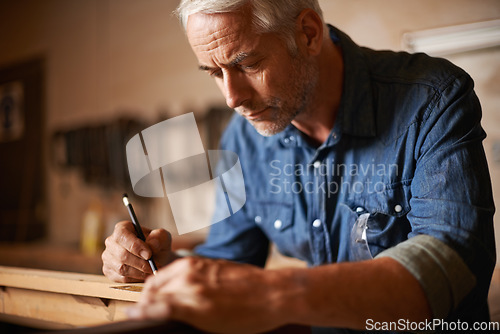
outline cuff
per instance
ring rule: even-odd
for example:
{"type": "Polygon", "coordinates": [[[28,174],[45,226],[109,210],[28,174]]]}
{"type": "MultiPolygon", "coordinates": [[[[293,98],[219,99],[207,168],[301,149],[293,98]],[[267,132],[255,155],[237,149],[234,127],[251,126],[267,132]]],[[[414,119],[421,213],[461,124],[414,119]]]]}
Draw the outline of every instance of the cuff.
{"type": "Polygon", "coordinates": [[[419,282],[425,293],[433,314],[434,318],[443,319],[447,317],[450,312],[454,310],[463,299],[474,287],[476,283],[476,279],[460,256],[453,249],[443,242],[429,235],[418,235],[380,253],[376,258],[385,257],[390,257],[402,264],[419,282]]]}

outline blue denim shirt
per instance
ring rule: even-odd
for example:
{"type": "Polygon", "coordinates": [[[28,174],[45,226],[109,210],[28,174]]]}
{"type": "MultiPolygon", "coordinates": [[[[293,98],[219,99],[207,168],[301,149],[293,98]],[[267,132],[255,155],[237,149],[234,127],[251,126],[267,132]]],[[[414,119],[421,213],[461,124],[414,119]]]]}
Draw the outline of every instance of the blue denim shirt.
{"type": "Polygon", "coordinates": [[[332,40],[341,46],[345,69],[345,76],[341,103],[335,124],[327,140],[318,147],[311,146],[292,124],[282,132],[271,137],[260,136],[248,122],[238,115],[233,117],[222,139],[221,147],[239,154],[244,176],[247,200],[244,208],[222,222],[214,224],[205,243],[195,250],[201,255],[244,262],[264,266],[270,241],[274,242],[282,254],[304,260],[311,266],[358,260],[353,249],[358,246],[351,233],[362,214],[369,214],[364,237],[372,257],[410,238],[423,234],[436,238],[456,252],[477,280],[475,286],[460,305],[448,315],[448,319],[460,318],[464,321],[488,320],[487,292],[495,262],[493,219],[494,209],[490,179],[482,143],[485,133],[480,125],[481,109],[473,88],[473,81],[465,72],[443,59],[432,58],[422,54],[411,55],[403,52],[377,51],[357,46],[347,35],[330,26],[332,40]]]}

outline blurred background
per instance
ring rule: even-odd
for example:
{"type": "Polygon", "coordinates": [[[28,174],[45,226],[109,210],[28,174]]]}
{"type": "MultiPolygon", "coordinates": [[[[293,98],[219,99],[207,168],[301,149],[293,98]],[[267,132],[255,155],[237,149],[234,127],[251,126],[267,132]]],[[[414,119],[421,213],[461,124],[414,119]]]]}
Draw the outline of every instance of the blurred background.
{"type": "MultiPolygon", "coordinates": [[[[14,265],[100,274],[102,243],[117,221],[130,218],[121,201],[122,192],[128,191],[143,225],[150,227],[166,227],[173,231],[175,248],[189,248],[204,239],[205,230],[177,237],[171,214],[166,200],[134,197],[124,160],[124,150],[127,140],[141,130],[164,119],[191,111],[195,113],[206,149],[214,149],[229,114],[219,90],[208,76],[197,69],[197,62],[177,20],[172,14],[178,2],[173,0],[0,0],[0,265],[14,265]]],[[[500,2],[496,0],[428,0],[410,1],[388,0],[320,0],[326,21],[346,32],[358,44],[378,49],[407,50],[424,50],[416,47],[419,31],[500,19],[500,2]]],[[[483,109],[483,125],[488,135],[484,143],[492,177],[496,204],[500,203],[500,59],[498,38],[496,44],[473,47],[469,50],[443,49],[440,54],[466,70],[474,78],[483,109]]],[[[497,243],[500,238],[500,221],[498,213],[495,218],[497,243]]],[[[206,209],[201,205],[199,215],[206,209]]]]}

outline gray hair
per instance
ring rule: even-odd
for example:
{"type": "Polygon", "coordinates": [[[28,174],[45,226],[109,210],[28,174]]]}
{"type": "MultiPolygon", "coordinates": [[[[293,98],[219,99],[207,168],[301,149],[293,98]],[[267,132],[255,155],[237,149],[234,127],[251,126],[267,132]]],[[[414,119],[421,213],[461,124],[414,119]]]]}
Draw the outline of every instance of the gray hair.
{"type": "Polygon", "coordinates": [[[186,30],[188,17],[193,14],[198,13],[212,14],[221,13],[235,12],[239,10],[245,5],[249,3],[252,7],[252,22],[257,33],[277,33],[284,41],[292,52],[296,49],[295,37],[295,21],[297,17],[303,9],[312,8],[323,19],[322,11],[317,0],[182,0],[175,12],[186,30]]]}

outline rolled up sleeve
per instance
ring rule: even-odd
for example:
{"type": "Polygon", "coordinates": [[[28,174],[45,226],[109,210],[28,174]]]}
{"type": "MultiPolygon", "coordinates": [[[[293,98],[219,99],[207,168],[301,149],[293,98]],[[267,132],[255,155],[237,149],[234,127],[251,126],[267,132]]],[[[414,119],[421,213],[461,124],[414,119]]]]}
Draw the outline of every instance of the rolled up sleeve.
{"type": "Polygon", "coordinates": [[[381,253],[376,258],[389,257],[394,259],[404,266],[419,282],[423,289],[426,295],[433,314],[434,318],[441,319],[447,317],[450,311],[458,307],[458,305],[463,299],[476,286],[476,281],[475,277],[459,255],[451,248],[436,238],[426,235],[419,235],[381,253]]]}
{"type": "Polygon", "coordinates": [[[408,240],[378,255],[392,257],[405,266],[421,283],[436,318],[454,317],[453,312],[459,308],[463,310],[455,314],[474,314],[478,308],[487,308],[486,304],[488,289],[495,264],[495,244],[493,226],[494,206],[490,179],[482,142],[486,135],[480,124],[481,108],[473,89],[473,80],[464,74],[451,78],[436,93],[434,103],[430,105],[424,119],[421,123],[414,158],[417,163],[411,186],[412,197],[410,201],[411,209],[407,216],[412,229],[408,240]],[[462,312],[465,307],[468,311],[462,312]]]}

